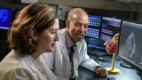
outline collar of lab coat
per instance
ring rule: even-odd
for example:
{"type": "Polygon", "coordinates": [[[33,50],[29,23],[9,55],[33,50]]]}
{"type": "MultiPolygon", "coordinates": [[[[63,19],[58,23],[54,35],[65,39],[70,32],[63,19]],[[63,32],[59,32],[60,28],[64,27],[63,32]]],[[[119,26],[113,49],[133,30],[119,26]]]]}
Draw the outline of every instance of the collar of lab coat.
{"type": "Polygon", "coordinates": [[[23,58],[24,60],[31,69],[33,72],[34,74],[36,72],[38,68],[36,64],[35,66],[35,62],[31,55],[25,55],[23,58]]]}
{"type": "MultiPolygon", "coordinates": [[[[39,73],[38,68],[40,68],[37,65],[35,61],[32,57],[31,55],[27,55],[23,57],[23,58],[27,64],[33,72],[33,73],[36,73],[40,78],[38,79],[45,80],[44,78],[46,77],[42,77],[43,75],[39,73]]],[[[46,76],[49,76],[49,74],[45,73],[46,76]]],[[[43,66],[44,67],[44,66],[43,66]]],[[[45,70],[46,70],[46,69],[45,70]]],[[[45,71],[46,72],[46,71],[45,71]]],[[[49,78],[49,77],[48,78],[49,78]]]]}
{"type": "MultiPolygon", "coordinates": [[[[65,41],[66,31],[66,27],[65,29],[61,29],[59,32],[59,39],[60,37],[59,42],[61,52],[66,60],[69,62],[69,59],[67,50],[65,41]]],[[[83,42],[82,43],[83,39],[82,41],[76,43],[77,49],[75,50],[73,58],[74,62],[74,70],[76,71],[78,67],[75,66],[79,66],[80,57],[79,59],[79,57],[81,46],[83,42]]]]}
{"type": "MultiPolygon", "coordinates": [[[[65,47],[66,48],[65,38],[66,34],[66,28],[59,30],[58,34],[59,32],[59,43],[60,47],[65,47]]],[[[76,43],[76,44],[78,48],[78,49],[82,46],[80,46],[83,40],[81,41],[76,43]]]]}

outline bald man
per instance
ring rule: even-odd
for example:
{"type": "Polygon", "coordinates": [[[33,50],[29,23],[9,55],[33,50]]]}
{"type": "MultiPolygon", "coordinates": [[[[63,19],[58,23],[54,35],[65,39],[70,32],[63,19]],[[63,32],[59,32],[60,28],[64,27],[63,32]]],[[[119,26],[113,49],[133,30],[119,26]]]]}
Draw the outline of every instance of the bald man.
{"type": "Polygon", "coordinates": [[[69,13],[68,19],[66,21],[66,25],[67,27],[58,31],[59,37],[59,41],[57,41],[55,47],[54,52],[51,53],[47,53],[43,54],[43,56],[46,60],[47,65],[50,67],[57,76],[65,78],[69,80],[74,80],[75,78],[75,74],[77,71],[79,66],[81,66],[86,68],[97,73],[99,75],[103,77],[106,77],[107,75],[107,71],[104,69],[97,63],[92,59],[90,59],[87,53],[87,47],[86,43],[84,39],[85,35],[86,35],[89,22],[87,13],[82,9],[80,8],[73,8],[69,13]]]}

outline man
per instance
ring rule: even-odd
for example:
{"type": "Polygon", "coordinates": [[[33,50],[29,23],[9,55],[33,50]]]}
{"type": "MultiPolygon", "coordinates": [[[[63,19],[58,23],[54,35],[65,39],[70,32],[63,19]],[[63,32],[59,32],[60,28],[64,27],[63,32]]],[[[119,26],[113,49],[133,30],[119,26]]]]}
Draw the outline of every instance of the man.
{"type": "Polygon", "coordinates": [[[57,76],[72,80],[76,79],[75,78],[75,74],[77,71],[79,66],[82,66],[90,70],[95,72],[99,75],[103,77],[107,76],[107,71],[104,69],[97,63],[92,59],[91,60],[87,54],[87,46],[85,41],[84,38],[87,32],[88,24],[89,22],[87,13],[82,9],[80,8],[74,8],[76,9],[72,9],[69,14],[67,21],[66,19],[66,24],[67,28],[59,30],[59,40],[56,44],[54,51],[52,54],[43,54],[43,55],[46,60],[47,65],[50,67],[57,76]]]}

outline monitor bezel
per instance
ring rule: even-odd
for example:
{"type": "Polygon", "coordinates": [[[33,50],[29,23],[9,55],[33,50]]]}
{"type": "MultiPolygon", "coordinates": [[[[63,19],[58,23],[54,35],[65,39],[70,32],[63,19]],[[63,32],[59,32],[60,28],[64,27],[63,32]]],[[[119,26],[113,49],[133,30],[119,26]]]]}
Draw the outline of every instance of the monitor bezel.
{"type": "MultiPolygon", "coordinates": [[[[128,64],[129,65],[130,65],[134,68],[140,71],[142,71],[142,69],[141,69],[135,65],[129,62],[122,58],[118,55],[119,53],[119,48],[120,44],[119,46],[120,41],[121,33],[123,22],[124,21],[133,23],[140,24],[140,23],[135,21],[123,19],[122,21],[121,19],[121,26],[119,36],[118,45],[116,55],[118,58],[120,60],[128,64]]],[[[141,23],[141,25],[142,25],[142,24],[141,23]]]]}

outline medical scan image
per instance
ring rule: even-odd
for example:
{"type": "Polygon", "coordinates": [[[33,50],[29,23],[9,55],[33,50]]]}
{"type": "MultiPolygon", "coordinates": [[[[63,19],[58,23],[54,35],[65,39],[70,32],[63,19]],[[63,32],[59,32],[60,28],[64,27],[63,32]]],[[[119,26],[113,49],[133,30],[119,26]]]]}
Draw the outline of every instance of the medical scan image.
{"type": "Polygon", "coordinates": [[[135,36],[133,31],[128,37],[126,40],[126,50],[127,48],[126,52],[129,57],[132,57],[134,53],[135,55],[136,53],[136,49],[135,36]]]}

